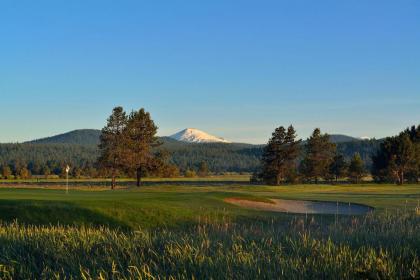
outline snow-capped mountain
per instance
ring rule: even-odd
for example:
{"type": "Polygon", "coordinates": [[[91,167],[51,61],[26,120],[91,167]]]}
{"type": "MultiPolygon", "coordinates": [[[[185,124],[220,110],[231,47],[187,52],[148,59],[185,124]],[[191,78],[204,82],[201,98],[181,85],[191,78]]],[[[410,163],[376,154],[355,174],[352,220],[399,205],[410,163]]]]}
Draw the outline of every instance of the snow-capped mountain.
{"type": "Polygon", "coordinates": [[[203,131],[196,129],[192,128],[188,128],[168,137],[179,141],[193,143],[232,143],[222,138],[211,135],[203,131]]]}

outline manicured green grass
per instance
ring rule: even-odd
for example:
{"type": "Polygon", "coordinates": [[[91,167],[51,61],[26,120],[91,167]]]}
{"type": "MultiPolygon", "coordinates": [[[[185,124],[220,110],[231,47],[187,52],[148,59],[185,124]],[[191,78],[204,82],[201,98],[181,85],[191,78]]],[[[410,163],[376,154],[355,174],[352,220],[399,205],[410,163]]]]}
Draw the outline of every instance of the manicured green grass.
{"type": "Polygon", "coordinates": [[[116,190],[91,191],[87,190],[71,190],[67,196],[63,189],[22,189],[0,188],[0,219],[11,222],[16,219],[20,222],[27,224],[57,224],[74,225],[88,224],[129,227],[127,228],[181,225],[186,222],[194,223],[202,216],[206,216],[217,213],[221,213],[230,217],[252,217],[282,215],[273,213],[252,211],[227,204],[222,200],[231,197],[246,197],[263,201],[269,198],[276,198],[337,201],[365,204],[374,207],[378,211],[385,211],[395,209],[414,209],[420,201],[420,185],[399,186],[391,185],[346,185],[340,186],[318,185],[296,185],[276,187],[264,186],[242,186],[239,182],[237,185],[221,186],[190,186],[168,185],[116,190]]]}

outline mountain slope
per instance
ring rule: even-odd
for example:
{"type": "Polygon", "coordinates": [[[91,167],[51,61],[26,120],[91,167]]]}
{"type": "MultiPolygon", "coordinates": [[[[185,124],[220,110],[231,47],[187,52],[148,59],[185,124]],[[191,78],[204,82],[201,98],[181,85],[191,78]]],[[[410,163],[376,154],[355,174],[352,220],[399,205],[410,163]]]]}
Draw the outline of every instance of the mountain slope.
{"type": "Polygon", "coordinates": [[[362,139],[353,137],[345,135],[337,134],[334,134],[330,135],[330,141],[334,143],[343,143],[347,142],[360,141],[364,139],[362,139]]]}
{"type": "Polygon", "coordinates": [[[169,137],[178,141],[186,142],[191,143],[232,143],[222,138],[211,135],[203,131],[197,129],[191,128],[187,128],[173,135],[169,136],[169,137]]]}
{"type": "Polygon", "coordinates": [[[27,142],[31,144],[67,144],[90,145],[96,145],[99,143],[99,139],[101,132],[100,130],[90,129],[82,129],[80,130],[76,130],[62,134],[50,137],[44,138],[39,139],[27,142]]]}

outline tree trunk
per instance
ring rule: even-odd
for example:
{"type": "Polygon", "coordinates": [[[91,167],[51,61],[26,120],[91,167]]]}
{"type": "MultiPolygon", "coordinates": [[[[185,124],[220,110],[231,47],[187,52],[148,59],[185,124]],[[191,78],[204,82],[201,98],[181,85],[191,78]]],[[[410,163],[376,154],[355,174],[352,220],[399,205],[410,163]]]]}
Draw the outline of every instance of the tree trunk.
{"type": "Polygon", "coordinates": [[[116,172],[115,168],[112,168],[111,171],[111,190],[114,190],[116,185],[116,172]]]}
{"type": "Polygon", "coordinates": [[[112,176],[111,189],[114,190],[116,186],[116,177],[114,173],[112,176]]]}
{"type": "Polygon", "coordinates": [[[139,168],[137,168],[137,173],[136,171],[137,179],[137,187],[140,187],[141,185],[141,175],[142,171],[141,167],[139,168]]]}
{"type": "Polygon", "coordinates": [[[276,179],[276,185],[279,186],[280,184],[281,179],[280,181],[281,178],[281,175],[279,174],[277,174],[276,179]]]}
{"type": "Polygon", "coordinates": [[[399,176],[399,185],[403,185],[404,183],[404,171],[400,171],[399,174],[398,178],[399,176]]]}

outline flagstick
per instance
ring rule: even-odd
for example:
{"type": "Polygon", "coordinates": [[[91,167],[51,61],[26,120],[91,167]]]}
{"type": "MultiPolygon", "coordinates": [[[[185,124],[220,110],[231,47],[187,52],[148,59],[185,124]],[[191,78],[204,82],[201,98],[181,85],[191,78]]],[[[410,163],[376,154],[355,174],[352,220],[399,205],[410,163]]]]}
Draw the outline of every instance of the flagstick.
{"type": "Polygon", "coordinates": [[[65,169],[66,173],[66,195],[68,195],[69,189],[69,175],[70,167],[68,164],[66,167],[66,171],[65,169]]]}

